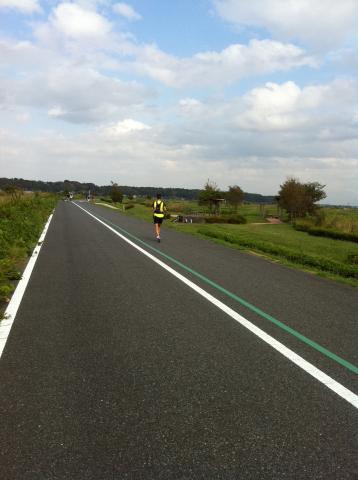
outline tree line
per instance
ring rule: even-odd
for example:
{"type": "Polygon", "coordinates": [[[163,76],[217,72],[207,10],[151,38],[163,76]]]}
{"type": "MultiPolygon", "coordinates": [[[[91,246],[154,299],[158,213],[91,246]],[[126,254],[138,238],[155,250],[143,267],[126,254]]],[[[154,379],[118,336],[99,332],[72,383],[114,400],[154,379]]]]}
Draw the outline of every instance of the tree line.
{"type": "MultiPolygon", "coordinates": [[[[27,191],[36,191],[54,193],[61,193],[66,192],[81,193],[85,195],[89,192],[95,196],[110,196],[113,186],[112,184],[99,186],[93,183],[68,180],[53,182],[48,182],[33,180],[27,180],[20,178],[0,178],[0,189],[4,190],[8,187],[15,187],[27,191]]],[[[122,194],[126,196],[148,197],[153,198],[160,192],[163,198],[173,199],[198,200],[201,189],[191,189],[172,187],[147,187],[125,186],[117,185],[122,194]]],[[[269,196],[253,193],[244,192],[243,201],[250,203],[272,203],[274,200],[274,196],[269,196]]]]}

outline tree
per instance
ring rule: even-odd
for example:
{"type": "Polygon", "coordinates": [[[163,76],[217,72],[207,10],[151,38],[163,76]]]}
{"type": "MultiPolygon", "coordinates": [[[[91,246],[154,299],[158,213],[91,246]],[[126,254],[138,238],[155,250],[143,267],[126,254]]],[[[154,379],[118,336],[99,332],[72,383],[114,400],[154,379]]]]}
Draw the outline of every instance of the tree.
{"type": "Polygon", "coordinates": [[[117,203],[122,203],[123,197],[123,195],[117,183],[111,182],[110,198],[111,198],[114,203],[119,202],[117,203]]]}
{"type": "Polygon", "coordinates": [[[213,209],[213,207],[217,205],[217,199],[221,198],[222,195],[219,189],[217,184],[215,182],[211,182],[209,178],[204,186],[204,190],[201,190],[199,194],[199,202],[198,200],[199,205],[203,205],[208,206],[208,207],[211,213],[213,209]]]}
{"type": "Polygon", "coordinates": [[[325,186],[318,183],[319,182],[301,183],[298,179],[292,178],[288,178],[285,183],[280,186],[280,190],[278,194],[279,198],[278,202],[279,206],[287,211],[291,221],[298,217],[303,217],[308,213],[313,214],[317,207],[316,203],[326,197],[326,193],[322,190],[325,186]]]}
{"type": "Polygon", "coordinates": [[[309,206],[308,213],[313,213],[315,210],[317,206],[314,204],[326,198],[326,194],[323,189],[326,186],[316,182],[311,182],[305,184],[307,195],[310,201],[311,202],[309,206]]]}
{"type": "Polygon", "coordinates": [[[243,199],[244,193],[242,189],[237,185],[233,185],[235,186],[230,186],[228,187],[229,189],[225,196],[229,204],[231,205],[237,210],[239,205],[241,204],[243,199]]]}

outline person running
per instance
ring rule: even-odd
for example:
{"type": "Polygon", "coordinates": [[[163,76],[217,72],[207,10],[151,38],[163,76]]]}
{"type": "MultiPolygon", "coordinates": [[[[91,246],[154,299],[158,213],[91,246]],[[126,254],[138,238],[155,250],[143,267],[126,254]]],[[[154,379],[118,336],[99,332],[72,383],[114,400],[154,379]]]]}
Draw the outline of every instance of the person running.
{"type": "Polygon", "coordinates": [[[153,217],[155,228],[155,233],[157,241],[160,242],[160,233],[161,225],[163,221],[165,214],[163,213],[167,210],[165,205],[162,199],[161,198],[161,194],[157,193],[156,197],[157,197],[152,206],[153,210],[153,217]]]}

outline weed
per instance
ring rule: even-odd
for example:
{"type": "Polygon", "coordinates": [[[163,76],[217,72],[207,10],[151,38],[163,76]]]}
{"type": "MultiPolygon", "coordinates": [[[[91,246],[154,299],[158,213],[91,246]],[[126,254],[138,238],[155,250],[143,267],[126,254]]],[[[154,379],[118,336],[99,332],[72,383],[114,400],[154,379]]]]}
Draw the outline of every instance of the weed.
{"type": "Polygon", "coordinates": [[[42,194],[38,195],[24,196],[18,198],[1,197],[0,205],[0,302],[6,302],[14,288],[13,282],[21,277],[19,270],[19,266],[32,251],[35,246],[44,224],[57,201],[57,196],[42,194]]]}

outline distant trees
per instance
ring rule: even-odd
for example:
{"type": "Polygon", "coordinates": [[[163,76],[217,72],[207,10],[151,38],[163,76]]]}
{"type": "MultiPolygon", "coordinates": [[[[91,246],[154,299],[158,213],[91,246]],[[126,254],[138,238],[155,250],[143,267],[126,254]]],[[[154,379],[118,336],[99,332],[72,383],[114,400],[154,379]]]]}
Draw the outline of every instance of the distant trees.
{"type": "MultiPolygon", "coordinates": [[[[76,194],[82,193],[87,196],[89,189],[92,195],[99,196],[110,196],[112,184],[99,186],[93,183],[86,182],[84,183],[73,180],[69,180],[54,182],[48,182],[33,180],[27,180],[20,178],[10,178],[0,177],[0,191],[5,189],[7,185],[18,187],[25,191],[33,191],[57,193],[72,192],[76,194]]],[[[152,187],[139,187],[118,185],[123,195],[134,195],[138,197],[147,197],[151,199],[155,197],[157,192],[161,193],[163,198],[170,199],[197,200],[201,190],[197,189],[176,188],[152,187]]],[[[250,203],[271,203],[275,200],[273,196],[245,192],[243,201],[250,203]]]]}
{"type": "Polygon", "coordinates": [[[316,203],[326,197],[324,190],[325,185],[322,185],[317,182],[302,183],[297,179],[293,178],[289,178],[280,186],[280,190],[278,194],[278,205],[287,211],[291,221],[296,218],[305,216],[307,214],[312,214],[317,207],[316,203]]]}
{"type": "Polygon", "coordinates": [[[75,185],[74,183],[69,180],[64,180],[63,185],[64,187],[64,191],[73,192],[76,190],[75,185]]]}
{"type": "Polygon", "coordinates": [[[212,213],[213,209],[217,210],[218,199],[222,198],[222,193],[219,189],[217,184],[209,179],[208,179],[205,185],[204,184],[204,189],[200,191],[199,195],[198,200],[199,205],[203,205],[207,206],[212,213]]]}
{"type": "Polygon", "coordinates": [[[229,186],[228,188],[228,192],[225,193],[225,197],[228,203],[232,206],[237,210],[239,205],[241,204],[243,200],[244,194],[243,190],[237,185],[233,185],[235,186],[229,186]]]}
{"type": "Polygon", "coordinates": [[[111,182],[110,198],[111,198],[113,202],[120,203],[122,203],[123,197],[123,195],[117,183],[113,182],[111,182]]]}

